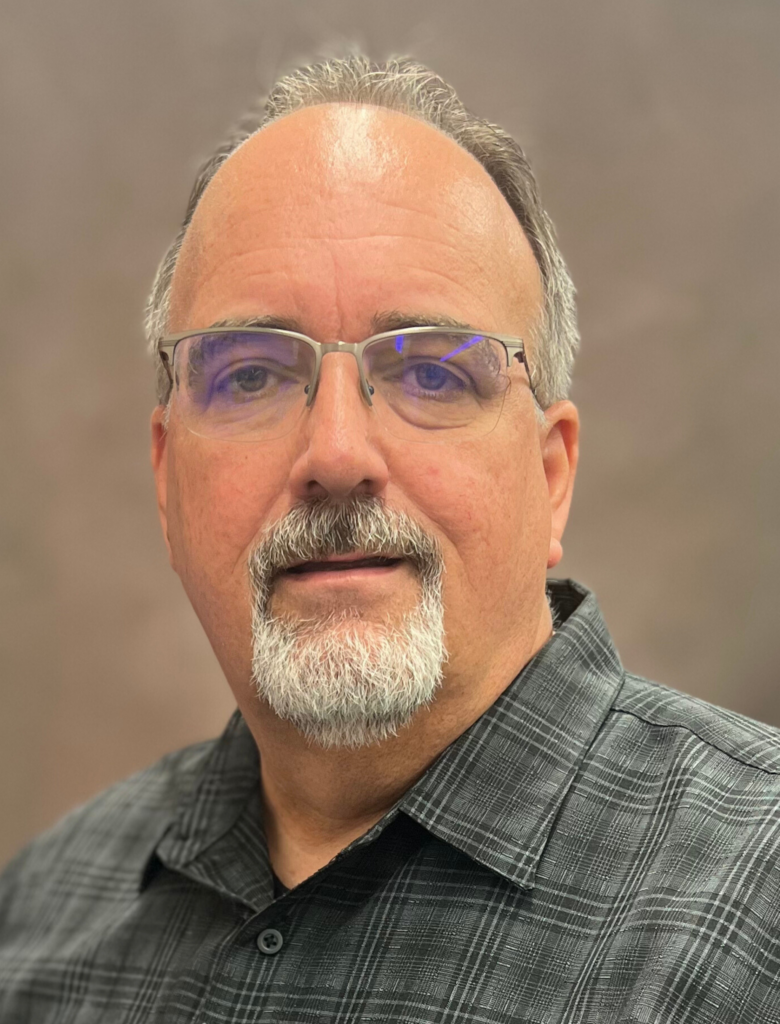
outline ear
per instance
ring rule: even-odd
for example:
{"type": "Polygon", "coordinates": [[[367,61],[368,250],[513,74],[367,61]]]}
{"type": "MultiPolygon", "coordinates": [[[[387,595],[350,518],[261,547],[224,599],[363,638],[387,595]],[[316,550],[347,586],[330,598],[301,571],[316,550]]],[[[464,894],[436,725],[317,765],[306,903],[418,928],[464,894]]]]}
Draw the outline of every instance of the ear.
{"type": "Polygon", "coordinates": [[[579,417],[576,407],[569,401],[561,401],[548,408],[544,413],[545,425],[542,429],[542,455],[550,502],[551,518],[551,533],[548,568],[554,568],[563,556],[562,539],[570,508],[579,452],[579,417]]]}
{"type": "Polygon", "coordinates": [[[175,568],[168,533],[167,505],[168,491],[168,433],[165,423],[166,408],[159,404],[152,413],[151,422],[151,459],[155,482],[158,510],[164,538],[171,566],[175,568]]]}

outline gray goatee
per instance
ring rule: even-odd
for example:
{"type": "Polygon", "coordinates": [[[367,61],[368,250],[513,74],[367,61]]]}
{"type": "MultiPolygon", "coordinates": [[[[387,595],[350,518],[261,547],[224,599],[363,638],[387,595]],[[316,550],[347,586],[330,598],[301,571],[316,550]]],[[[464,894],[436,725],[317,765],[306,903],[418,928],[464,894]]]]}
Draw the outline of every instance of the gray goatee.
{"type": "Polygon", "coordinates": [[[442,669],[447,657],[444,639],[442,592],[443,560],[438,543],[405,514],[387,508],[379,498],[360,495],[347,504],[321,500],[299,504],[269,530],[251,554],[248,563],[253,592],[253,680],[258,695],[282,719],[289,721],[314,744],[324,748],[370,746],[395,735],[420,709],[429,705],[442,682],[442,669]],[[279,619],[269,614],[274,579],[292,564],[360,552],[372,557],[406,558],[417,572],[421,588],[419,603],[398,623],[365,621],[359,608],[344,607],[314,619],[279,619]]]}

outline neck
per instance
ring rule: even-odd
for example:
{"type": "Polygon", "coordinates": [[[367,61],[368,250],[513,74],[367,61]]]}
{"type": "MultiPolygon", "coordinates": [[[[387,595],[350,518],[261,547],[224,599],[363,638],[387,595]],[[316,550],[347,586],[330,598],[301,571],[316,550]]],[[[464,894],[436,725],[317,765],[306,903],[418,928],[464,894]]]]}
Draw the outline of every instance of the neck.
{"type": "Polygon", "coordinates": [[[241,709],[261,752],[261,778],[264,825],[271,863],[284,884],[297,884],[378,821],[421,776],[437,756],[481,716],[550,637],[553,625],[546,600],[529,638],[518,638],[481,666],[464,666],[460,672],[450,659],[446,676],[431,708],[420,711],[397,735],[371,747],[324,749],[310,744],[290,722],[280,720],[269,707],[254,700],[241,709]]]}

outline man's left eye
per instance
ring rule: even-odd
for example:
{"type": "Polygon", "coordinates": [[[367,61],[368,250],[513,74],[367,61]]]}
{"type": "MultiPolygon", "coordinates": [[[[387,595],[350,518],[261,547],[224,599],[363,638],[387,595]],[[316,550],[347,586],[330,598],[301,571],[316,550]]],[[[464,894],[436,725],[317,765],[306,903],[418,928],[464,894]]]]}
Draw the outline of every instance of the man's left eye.
{"type": "Polygon", "coordinates": [[[408,390],[435,392],[456,392],[468,389],[468,382],[448,369],[435,362],[421,362],[406,368],[403,374],[404,387],[408,390]]]}

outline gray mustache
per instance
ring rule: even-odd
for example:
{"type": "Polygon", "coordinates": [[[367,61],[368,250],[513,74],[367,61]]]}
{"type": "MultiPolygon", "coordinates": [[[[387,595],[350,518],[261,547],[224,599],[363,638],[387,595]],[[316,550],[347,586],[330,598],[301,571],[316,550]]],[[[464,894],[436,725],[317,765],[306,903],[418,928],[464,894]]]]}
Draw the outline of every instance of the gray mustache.
{"type": "Polygon", "coordinates": [[[330,499],[319,499],[294,506],[286,515],[269,529],[252,553],[249,560],[250,577],[259,597],[265,597],[277,576],[296,563],[321,560],[329,556],[344,555],[359,551],[373,557],[400,558],[409,560],[425,584],[439,580],[444,569],[440,546],[436,538],[429,535],[405,513],[388,508],[377,496],[359,495],[347,503],[334,502],[330,499]]]}

